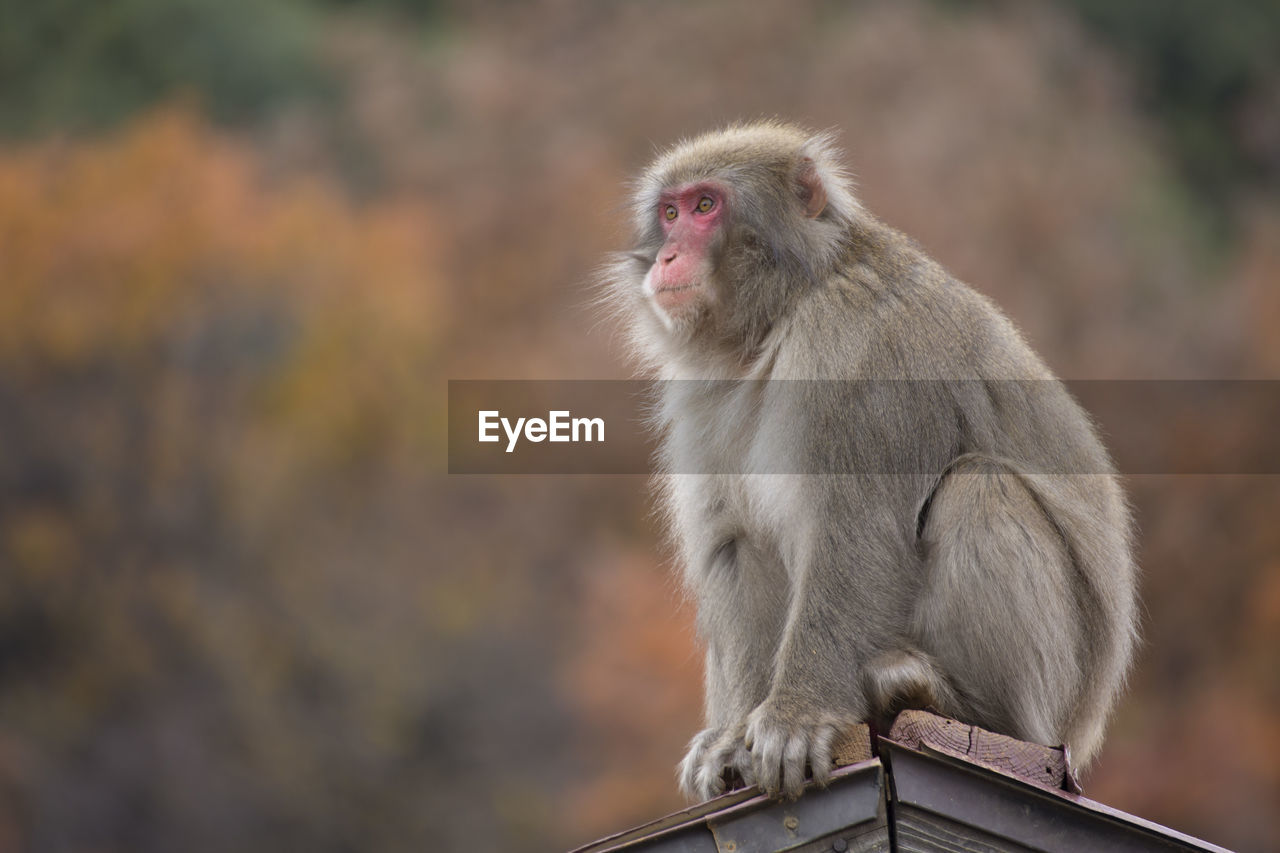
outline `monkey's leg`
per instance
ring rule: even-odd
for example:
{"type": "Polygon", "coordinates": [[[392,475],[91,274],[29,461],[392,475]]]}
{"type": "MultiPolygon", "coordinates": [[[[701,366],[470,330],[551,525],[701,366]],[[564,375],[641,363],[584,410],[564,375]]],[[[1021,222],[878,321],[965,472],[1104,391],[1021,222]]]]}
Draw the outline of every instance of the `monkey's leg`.
{"type": "Polygon", "coordinates": [[[785,607],[785,576],[781,567],[746,541],[727,540],[715,548],[703,571],[695,573],[691,580],[698,602],[698,628],[707,648],[705,664],[706,727],[694,737],[678,770],[681,789],[692,800],[705,800],[724,792],[726,771],[748,785],[756,783],[751,758],[743,739],[747,714],[766,696],[769,671],[761,662],[773,659],[785,607]]]}
{"type": "Polygon", "coordinates": [[[970,455],[957,461],[936,489],[921,534],[925,575],[912,626],[920,647],[955,690],[952,697],[941,697],[939,711],[1002,733],[1048,745],[1063,743],[1066,725],[1082,690],[1083,619],[1073,585],[1079,582],[1064,538],[1025,479],[997,460],[970,455]]]}

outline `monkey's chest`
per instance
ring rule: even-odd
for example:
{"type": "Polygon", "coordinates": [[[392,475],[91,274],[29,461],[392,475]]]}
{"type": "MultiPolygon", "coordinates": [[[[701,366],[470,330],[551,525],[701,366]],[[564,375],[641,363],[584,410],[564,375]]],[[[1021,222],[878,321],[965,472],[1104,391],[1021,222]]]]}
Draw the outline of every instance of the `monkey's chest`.
{"type": "Polygon", "coordinates": [[[668,493],[670,515],[692,561],[697,562],[699,552],[711,554],[727,540],[748,541],[763,551],[784,555],[790,543],[807,525],[805,507],[810,485],[802,470],[794,416],[777,407],[708,406],[696,416],[674,421],[667,437],[668,472],[675,475],[668,493]]]}

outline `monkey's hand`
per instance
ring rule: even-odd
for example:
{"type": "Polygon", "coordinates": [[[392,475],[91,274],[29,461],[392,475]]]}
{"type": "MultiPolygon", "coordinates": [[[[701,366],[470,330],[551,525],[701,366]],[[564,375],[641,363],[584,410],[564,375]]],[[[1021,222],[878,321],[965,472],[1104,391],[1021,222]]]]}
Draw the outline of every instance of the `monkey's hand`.
{"type": "Polygon", "coordinates": [[[697,734],[690,743],[688,752],[678,768],[680,789],[692,801],[703,801],[724,793],[726,789],[725,775],[727,771],[736,772],[747,786],[755,783],[750,754],[743,740],[744,726],[740,725],[722,728],[714,727],[705,729],[697,734]]]}
{"type": "Polygon", "coordinates": [[[813,780],[822,787],[829,783],[832,767],[832,744],[837,735],[857,721],[852,716],[815,708],[802,702],[770,697],[748,716],[744,740],[751,756],[754,773],[761,790],[769,796],[784,794],[793,800],[801,794],[805,781],[806,765],[811,768],[813,780]]]}

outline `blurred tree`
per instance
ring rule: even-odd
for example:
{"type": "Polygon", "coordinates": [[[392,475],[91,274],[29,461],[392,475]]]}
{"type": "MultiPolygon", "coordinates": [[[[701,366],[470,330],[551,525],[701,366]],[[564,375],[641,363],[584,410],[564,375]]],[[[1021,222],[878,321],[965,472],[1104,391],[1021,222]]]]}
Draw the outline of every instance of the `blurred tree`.
{"type": "Polygon", "coordinates": [[[456,0],[310,0],[318,6],[331,8],[335,10],[367,12],[371,11],[377,14],[388,14],[399,21],[417,25],[434,24],[453,6],[460,5],[456,0]]]}
{"type": "Polygon", "coordinates": [[[1280,183],[1280,5],[1273,0],[1233,0],[1212,4],[1188,0],[1147,0],[1119,3],[1102,0],[1058,0],[1079,12],[1081,19],[1121,51],[1136,74],[1139,93],[1148,108],[1168,126],[1177,155],[1189,180],[1198,190],[1221,202],[1229,192],[1262,179],[1274,187],[1280,183]]]}
{"type": "Polygon", "coordinates": [[[330,84],[315,54],[313,34],[319,20],[315,9],[301,0],[127,0],[107,4],[86,0],[53,0],[44,4],[0,0],[0,134],[14,136],[34,135],[58,129],[78,131],[109,125],[178,92],[193,92],[216,121],[250,122],[290,98],[322,96],[330,84]]]}
{"type": "Polygon", "coordinates": [[[265,186],[247,152],[219,140],[189,114],[165,112],[101,142],[36,148],[0,154],[0,644],[0,752],[17,757],[0,774],[26,804],[17,831],[36,849],[189,849],[376,846],[368,821],[395,808],[387,799],[353,817],[337,804],[371,800],[419,736],[426,677],[368,665],[381,656],[367,646],[427,647],[434,630],[427,576],[400,585],[402,613],[379,607],[380,630],[351,615],[382,566],[415,566],[385,558],[361,573],[330,572],[335,552],[345,568],[377,551],[347,527],[366,503],[386,515],[400,480],[373,472],[428,470],[427,446],[443,413],[421,378],[445,311],[434,267],[434,221],[422,206],[384,202],[357,210],[320,182],[265,186]]]}

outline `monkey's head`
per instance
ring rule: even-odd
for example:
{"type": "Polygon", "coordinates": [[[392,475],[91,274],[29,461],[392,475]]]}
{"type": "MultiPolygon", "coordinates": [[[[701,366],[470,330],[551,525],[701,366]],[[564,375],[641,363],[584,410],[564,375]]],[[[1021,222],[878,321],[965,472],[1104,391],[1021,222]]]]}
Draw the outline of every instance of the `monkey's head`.
{"type": "Polygon", "coordinates": [[[636,232],[635,250],[620,256],[605,272],[614,299],[630,313],[638,349],[652,362],[668,363],[678,350],[687,355],[725,351],[739,361],[747,358],[799,293],[824,281],[845,247],[850,225],[860,210],[829,134],[814,134],[776,121],[734,126],[681,142],[660,155],[638,180],[632,206],[636,232]]]}

